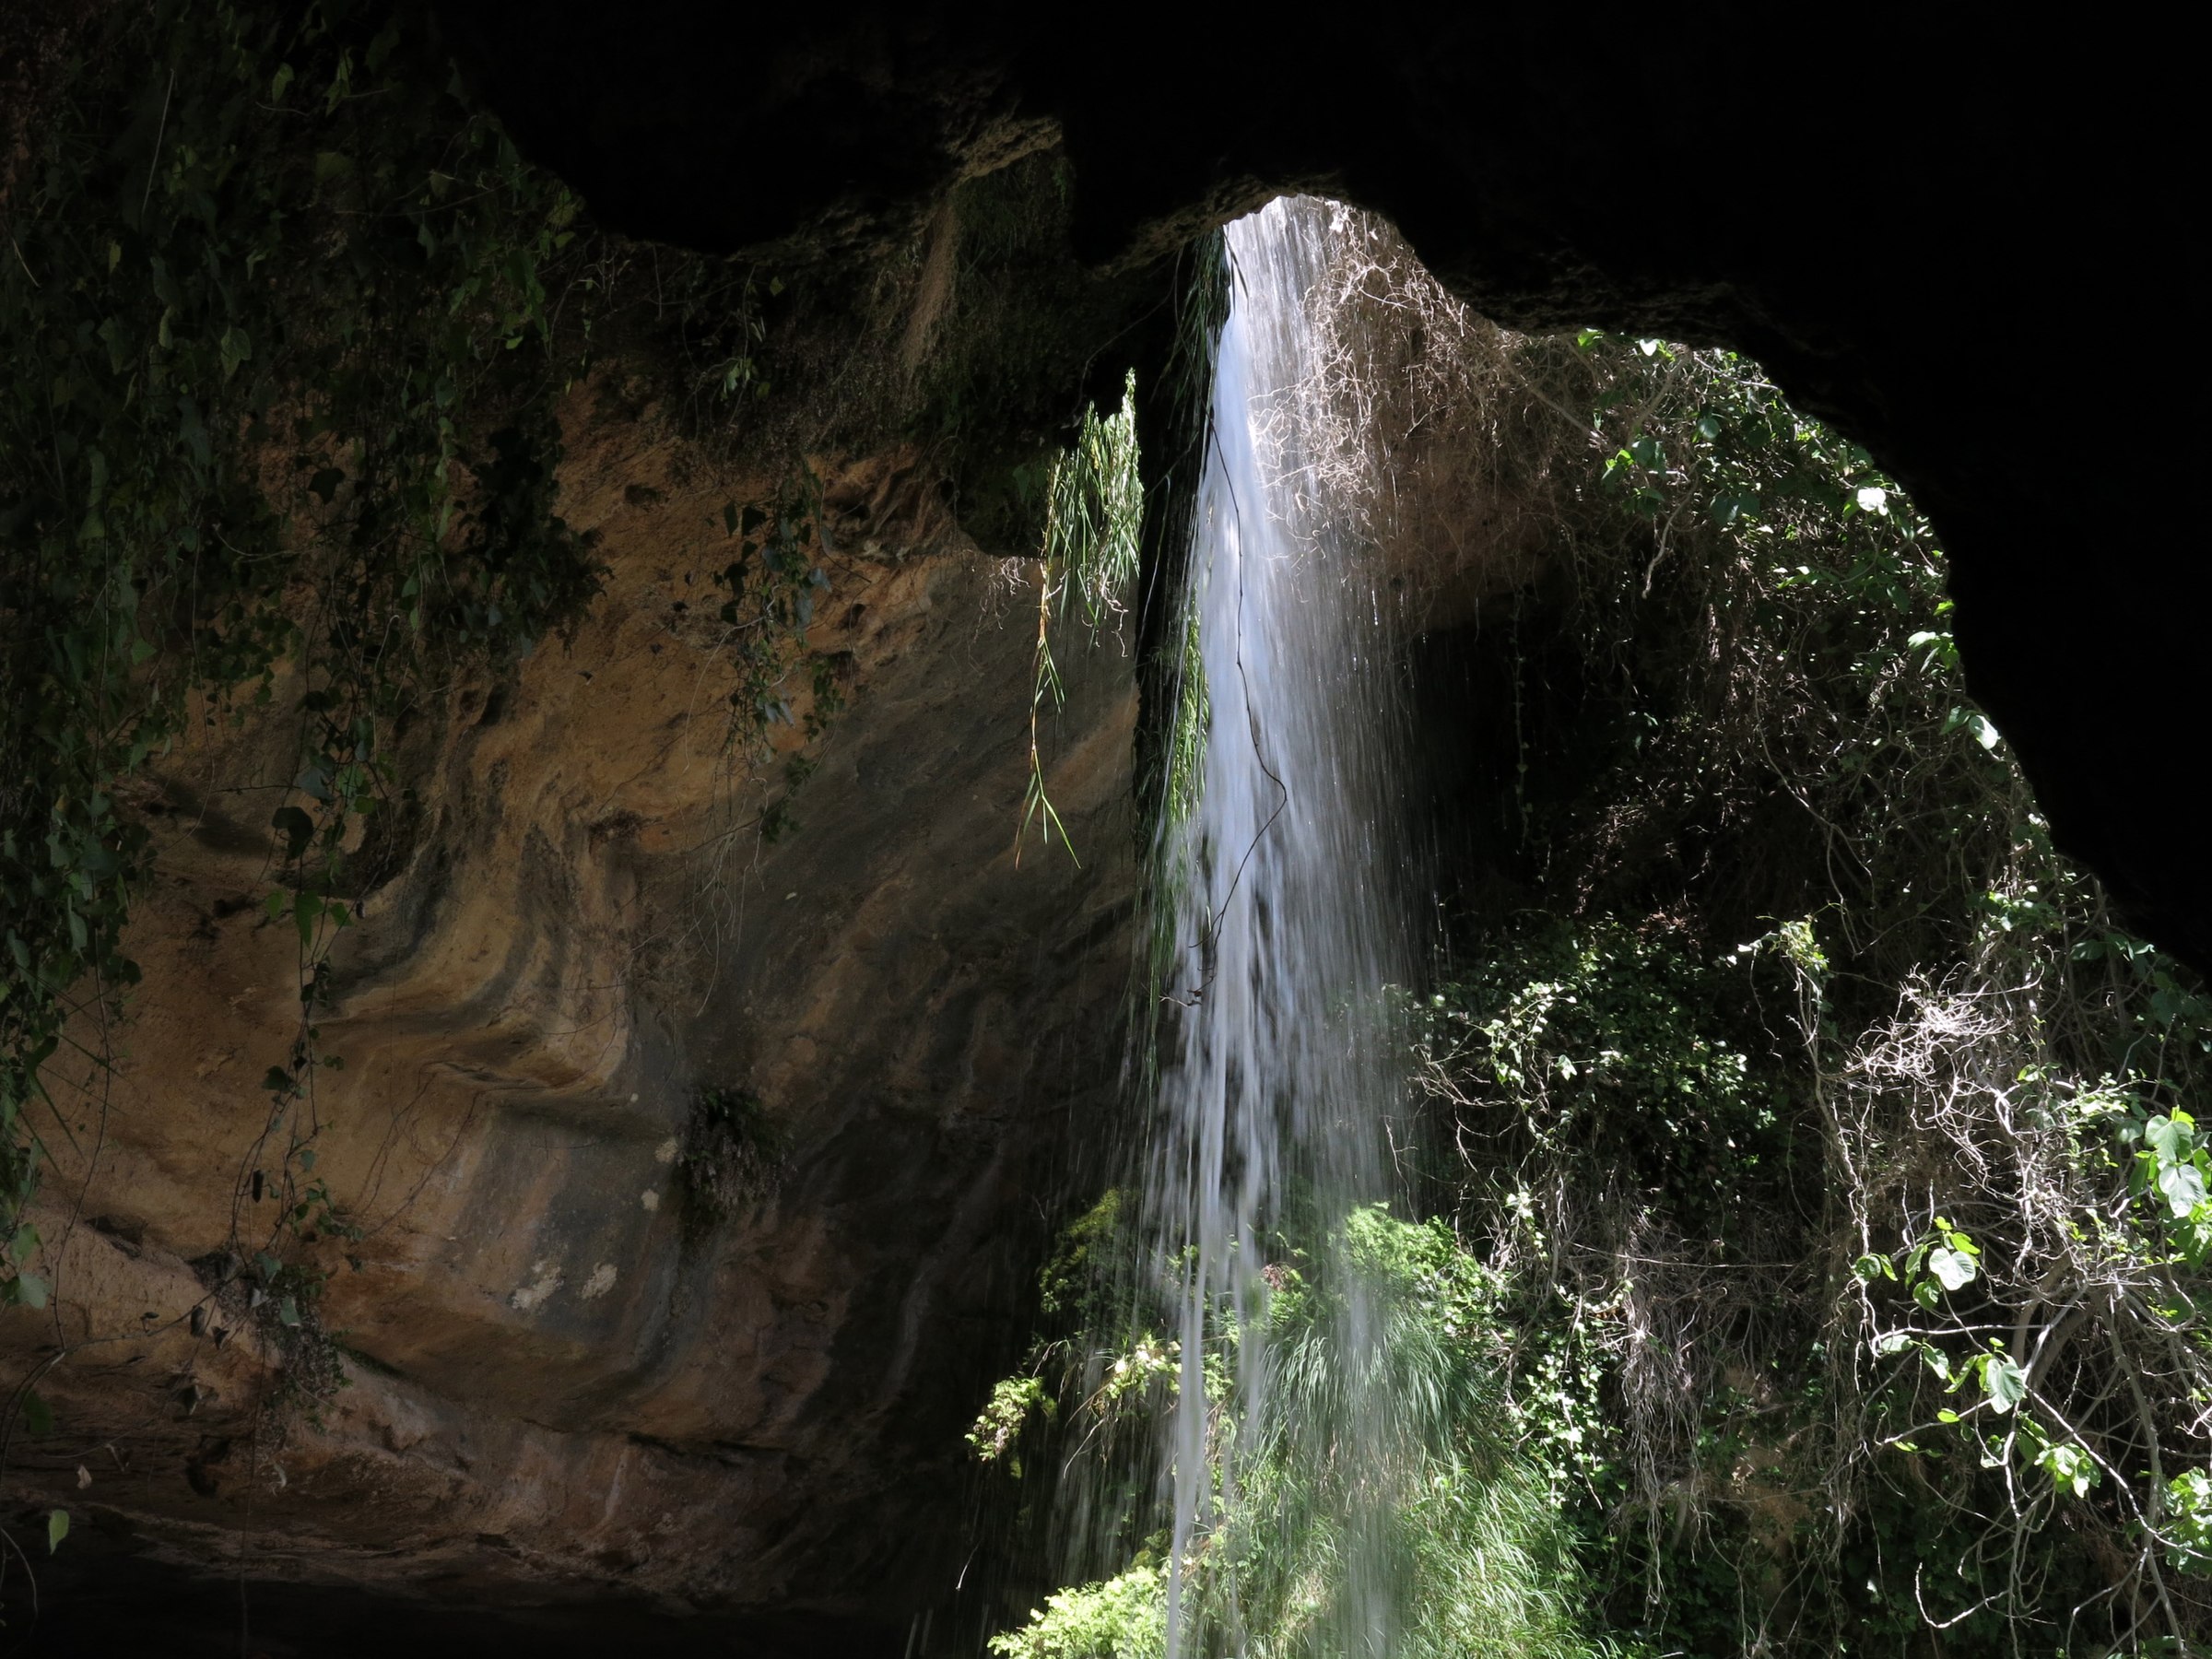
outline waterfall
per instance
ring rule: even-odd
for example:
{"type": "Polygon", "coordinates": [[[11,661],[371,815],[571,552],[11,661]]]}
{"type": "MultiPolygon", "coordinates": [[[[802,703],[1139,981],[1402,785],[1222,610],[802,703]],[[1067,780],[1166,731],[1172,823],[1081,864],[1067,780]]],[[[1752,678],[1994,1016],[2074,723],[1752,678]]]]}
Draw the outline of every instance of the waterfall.
{"type": "MultiPolygon", "coordinates": [[[[1307,440],[1323,418],[1307,301],[1327,255],[1332,204],[1287,197],[1228,228],[1230,301],[1218,344],[1208,451],[1198,494],[1184,600],[1195,626],[1206,711],[1203,757],[1188,814],[1164,827],[1160,860],[1173,938],[1163,972],[1159,1094],[1145,1214],[1180,1322],[1180,1383],[1169,1453],[1173,1496],[1168,1636],[1169,1659],[1207,1646],[1194,1636],[1183,1566],[1215,1516],[1236,1500],[1239,1458],[1219,1431],[1205,1369],[1209,1353],[1226,1371],[1241,1445],[1270,1434],[1327,1439],[1338,1456],[1363,1436],[1394,1433],[1393,1402],[1348,1383],[1335,1422],[1269,1423],[1269,1350],[1258,1317],[1279,1270],[1268,1252],[1288,1231],[1324,1252],[1356,1209],[1391,1195],[1382,1118],[1402,1083],[1381,1022],[1382,992],[1411,979],[1410,886],[1394,794],[1405,773],[1405,712],[1385,606],[1307,440]]],[[[1364,1546],[1359,1516],[1337,1516],[1347,1654],[1388,1652],[1393,1615],[1387,1572],[1364,1546]]],[[[1333,1338],[1351,1377],[1375,1379],[1376,1312],[1348,1275],[1333,1338]]]]}
{"type": "Polygon", "coordinates": [[[1418,1113],[1406,993],[1432,966],[1416,932],[1432,889],[1407,786],[1416,756],[1407,665],[1420,608],[1401,604],[1398,577],[1425,553],[1385,537],[1390,460],[1366,422],[1416,349],[1421,318],[1359,287],[1387,246],[1380,222],[1334,203],[1289,197],[1227,228],[1224,284],[1202,271],[1192,315],[1211,320],[1209,419],[1168,634],[1182,644],[1162,722],[1147,998],[1136,1146],[1115,1147],[1120,1179],[1067,1227],[1039,1280],[1044,1324],[1022,1371],[997,1383],[970,1438],[985,1462],[1053,1454],[1051,1511],[1021,1506],[1007,1520],[1057,1585],[985,1642],[1000,1659],[1453,1659],[1474,1653],[1585,1659],[1575,1536],[1549,1473],[1525,1451],[1504,1381],[1500,1283],[1445,1218],[1410,1214],[1419,1192],[1401,1165],[1418,1113]]]}

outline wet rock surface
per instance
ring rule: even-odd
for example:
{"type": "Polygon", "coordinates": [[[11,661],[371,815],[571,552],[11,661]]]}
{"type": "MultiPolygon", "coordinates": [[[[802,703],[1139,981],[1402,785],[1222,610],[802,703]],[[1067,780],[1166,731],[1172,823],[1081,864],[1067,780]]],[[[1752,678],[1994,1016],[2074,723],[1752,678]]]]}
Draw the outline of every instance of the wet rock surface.
{"type": "Polygon", "coordinates": [[[315,1171],[367,1235],[308,1247],[333,1277],[304,1331],[250,1306],[225,1241],[266,1230],[253,1176],[275,1167],[261,1077],[289,1050],[298,1013],[298,937],[265,916],[265,822],[289,739],[250,721],[176,756],[141,804],[164,845],[130,945],[147,982],[112,1043],[114,1072],[65,1075],[40,1216],[55,1300],[0,1316],[0,1342],[67,1430],[11,1449],[10,1501],[19,1514],[62,1505],[116,1567],[113,1601],[174,1583],[194,1606],[242,1576],[271,1608],[307,1607],[334,1585],[394,1633],[400,1600],[493,1610],[583,1605],[611,1631],[622,1608],[648,1610],[676,1637],[766,1613],[860,1631],[936,1592],[964,1475],[961,1431],[1019,1333],[1046,1188],[1075,1115],[1101,1112],[1117,1073],[1131,905],[1132,672],[1111,637],[1068,658],[1070,704],[1044,731],[1048,782],[1084,857],[1014,845],[1026,774],[1037,567],[989,557],[900,477],[909,455],[824,463],[834,554],[814,637],[851,706],[813,747],[819,769],[785,804],[797,827],[770,842],[759,821],[788,791],[780,768],[731,748],[710,572],[727,561],[722,507],[764,488],[688,453],[651,418],[571,431],[562,511],[600,535],[608,588],[569,645],[547,641],[506,685],[455,686],[443,719],[408,737],[415,799],[394,811],[320,1041],[346,1064],[316,1080],[315,1171]],[[716,1209],[689,1197],[680,1155],[702,1088],[756,1101],[769,1174],[716,1209]]]}

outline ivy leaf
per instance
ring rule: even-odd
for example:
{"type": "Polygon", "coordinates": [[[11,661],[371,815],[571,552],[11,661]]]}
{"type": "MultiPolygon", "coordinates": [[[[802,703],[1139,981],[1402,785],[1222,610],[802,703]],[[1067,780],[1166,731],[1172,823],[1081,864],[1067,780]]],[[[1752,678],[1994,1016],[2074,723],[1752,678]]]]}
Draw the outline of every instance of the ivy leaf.
{"type": "Polygon", "coordinates": [[[1958,1250],[1946,1247],[1932,1251],[1928,1258],[1928,1268],[1947,1291],[1957,1291],[1973,1280],[1978,1275],[1978,1268],[1971,1257],[1958,1250]]]}
{"type": "Polygon", "coordinates": [[[2162,1115],[2152,1117],[2143,1130],[2143,1140],[2163,1163],[2179,1163],[2187,1158],[2194,1136],[2194,1122],[2186,1113],[2177,1113],[2171,1116],[2162,1115]]]}
{"type": "Polygon", "coordinates": [[[2044,1447],[2036,1460],[2049,1474],[2061,1490],[2069,1491],[2077,1498],[2086,1497],[2097,1477],[2097,1468],[2085,1448],[2073,1444],[2054,1444],[2044,1447]]]}
{"type": "Polygon", "coordinates": [[[296,859],[302,854],[313,835],[313,823],[306,812],[298,806],[287,806],[279,808],[272,815],[271,828],[285,836],[287,841],[286,858],[296,859]]]}
{"type": "Polygon", "coordinates": [[[2011,1411],[2025,1396],[2027,1390],[2026,1378],[2020,1367],[2009,1355],[1993,1352],[1985,1360],[1983,1366],[1983,1384],[1993,1409],[2001,1414],[2011,1411]]]}
{"type": "Polygon", "coordinates": [[[218,343],[223,375],[226,381],[233,377],[238,368],[253,357],[251,338],[236,325],[225,329],[218,343]]]}
{"type": "Polygon", "coordinates": [[[2158,1175],[2158,1186],[2169,1203],[2173,1218],[2187,1218],[2198,1205],[2206,1201],[2207,1194],[2203,1175],[2192,1161],[2162,1165],[2158,1175]]]}
{"type": "Polygon", "coordinates": [[[68,1512],[59,1509],[50,1512],[47,1532],[50,1554],[58,1551],[59,1545],[68,1535],[70,1528],[70,1517],[68,1512]]]}
{"type": "Polygon", "coordinates": [[[2186,1225],[2179,1241],[2185,1260],[2193,1266],[2202,1265],[2207,1255],[2212,1253],[2212,1200],[2195,1206],[2186,1218],[2186,1225]]]}

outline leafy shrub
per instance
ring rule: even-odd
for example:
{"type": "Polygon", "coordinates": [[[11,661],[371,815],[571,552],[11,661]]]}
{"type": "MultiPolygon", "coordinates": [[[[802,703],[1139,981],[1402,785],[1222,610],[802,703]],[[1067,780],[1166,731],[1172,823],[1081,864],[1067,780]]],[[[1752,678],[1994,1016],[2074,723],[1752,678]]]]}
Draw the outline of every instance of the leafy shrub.
{"type": "Polygon", "coordinates": [[[1416,1048],[1448,1161],[1435,1189],[1500,1276],[1520,1432],[1568,1479],[1587,1534],[1610,1542],[1615,1618],[1663,1645],[1706,1653],[1854,1653],[1930,1639],[2046,1653],[2203,1640],[2212,1607],[2163,1563],[2191,1559],[2179,1479],[2212,1455],[2196,1405],[2210,1390],[2194,1117],[2212,1047],[2202,989],[2117,924],[2095,885],[2059,857],[1998,733],[1964,695],[1934,533],[1863,449],[1797,411],[1740,355],[1602,335],[1525,340],[1466,315],[1384,233],[1355,244],[1314,303],[1336,309],[1338,405],[1382,411],[1382,430],[1344,441],[1347,465],[1423,426],[1417,463],[1477,481],[1480,503],[1523,527],[1521,585],[1475,632],[1512,713],[1497,829],[1467,841],[1453,980],[1416,1008],[1416,1048]]]}
{"type": "MultiPolygon", "coordinates": [[[[1412,1656],[1579,1654],[1594,1651],[1576,1630],[1574,1546],[1542,1477],[1500,1436],[1496,1375],[1508,1342],[1496,1318],[1496,1283],[1440,1221],[1408,1223],[1370,1206],[1303,1253],[1284,1239],[1265,1279],[1273,1290],[1248,1335],[1227,1324],[1211,1333],[1200,1366],[1212,1463],[1231,1474],[1181,1562],[1155,1565],[1159,1539],[1126,1539],[1135,1564],[1121,1575],[1051,1597],[1026,1625],[994,1640],[1004,1655],[1158,1653],[1171,1583],[1179,1579],[1186,1641],[1230,1639],[1260,1659],[1340,1654],[1351,1630],[1375,1616],[1374,1586],[1352,1583],[1346,1567],[1350,1536],[1362,1535],[1361,1559],[1384,1560],[1393,1653],[1412,1656]],[[1257,1398],[1235,1397],[1229,1382],[1231,1350],[1247,1340],[1265,1340],[1269,1358],[1257,1398]]],[[[998,1385],[970,1439],[981,1456],[995,1458],[1020,1435],[1060,1422],[1088,1456],[1153,1438],[1178,1406],[1183,1383],[1181,1347],[1124,1323],[1113,1351],[1072,1342],[1041,1344],[1027,1371],[998,1385]]],[[[1071,1253],[1091,1260],[1103,1286],[1115,1284],[1128,1250],[1103,1250],[1095,1210],[1071,1253]]],[[[1066,1298],[1065,1265],[1046,1270],[1066,1298]]]]}
{"type": "Polygon", "coordinates": [[[1025,1627],[990,1639],[989,1650],[1006,1659],[1159,1659],[1166,1651],[1166,1575],[1161,1569],[1139,1567],[1100,1583],[1053,1593],[1025,1627]]]}

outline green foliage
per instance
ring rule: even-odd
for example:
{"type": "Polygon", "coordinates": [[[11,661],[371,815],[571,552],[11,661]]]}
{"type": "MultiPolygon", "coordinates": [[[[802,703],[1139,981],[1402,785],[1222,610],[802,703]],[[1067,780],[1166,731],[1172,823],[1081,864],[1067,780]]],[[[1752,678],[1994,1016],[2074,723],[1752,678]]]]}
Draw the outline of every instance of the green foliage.
{"type": "Polygon", "coordinates": [[[1463,1127],[1500,1138],[1500,1151],[1536,1159],[1632,1157],[1649,1175],[1663,1176],[1670,1197],[1700,1210],[1739,1206],[1748,1195],[1744,1178],[1787,1149],[1777,1125],[1775,1078],[1750,1057],[1759,1032],[1730,1006],[1742,977],[1696,963],[1677,941],[1639,936],[1614,921],[1578,927],[1565,921],[1533,917],[1481,957],[1475,975],[1434,992],[1418,1021],[1417,1051],[1423,1065],[1458,1076],[1467,1090],[1463,1127]]]}
{"type": "MultiPolygon", "coordinates": [[[[1201,1365],[1212,1466],[1230,1471],[1182,1562],[1155,1566],[1158,1541],[1125,1539],[1126,1572],[1050,1598],[1026,1626],[994,1639],[999,1654],[1139,1654],[1159,1653],[1171,1583],[1179,1576],[1187,1642],[1227,1643],[1263,1659],[1335,1655],[1374,1612],[1373,1585],[1351,1583],[1347,1540],[1358,1531],[1387,1563],[1392,1653],[1407,1655],[1565,1654],[1594,1651],[1576,1630],[1574,1548],[1541,1477],[1500,1438],[1495,1376],[1510,1340],[1496,1318],[1496,1284],[1441,1221],[1406,1223],[1377,1206],[1357,1211],[1307,1255],[1283,1242],[1251,1335],[1228,1323],[1210,1334],[1201,1365]],[[1270,1355],[1258,1398],[1236,1396],[1228,1381],[1233,1349],[1256,1337],[1270,1355]]],[[[1125,1314],[1118,1342],[1044,1343],[1027,1371],[999,1384],[970,1441],[982,1457],[998,1458],[1021,1432],[1044,1428],[1055,1401],[1085,1457],[1155,1434],[1182,1391],[1183,1355],[1125,1314]]],[[[1059,1305],[1129,1309],[1112,1289],[1131,1240],[1105,1250],[1119,1208],[1102,1206],[1078,1223],[1048,1277],[1059,1305]],[[1089,1261],[1104,1278],[1097,1295],[1071,1299],[1068,1263],[1089,1261]]]]}
{"type": "MultiPolygon", "coordinates": [[[[1035,1375],[1000,1379],[966,1438],[979,1461],[989,1464],[1007,1457],[1010,1449],[1033,1415],[1049,1420],[1056,1412],[1055,1403],[1047,1395],[1041,1379],[1035,1375]]],[[[1022,1472],[1018,1458],[1009,1460],[1009,1472],[1018,1479],[1022,1472]]]]}
{"type": "Polygon", "coordinates": [[[941,460],[965,529],[994,552],[1037,546],[1047,503],[1042,487],[1077,415],[1067,388],[1081,385],[1103,404],[1095,372],[1114,373],[1113,346],[1137,328],[1158,299],[1157,276],[1135,266],[1107,275],[1077,255],[1071,240],[1075,183],[1065,155],[1047,149],[958,183],[917,252],[911,310],[903,316],[898,355],[910,365],[900,399],[904,430],[941,460]]]}
{"type": "Polygon", "coordinates": [[[1072,599],[1080,603],[1086,622],[1095,629],[1122,609],[1122,598],[1136,576],[1144,496],[1138,478],[1135,410],[1135,377],[1133,370],[1126,376],[1122,404],[1115,414],[1100,418],[1095,406],[1088,407],[1070,452],[1056,461],[1048,476],[1042,557],[1058,574],[1063,614],[1072,599]]]}
{"type": "Polygon", "coordinates": [[[2207,1198],[2207,1180],[2212,1177],[2212,1154],[2199,1142],[2194,1117],[2177,1106],[2169,1113],[2151,1115],[2132,1112],[2120,1130],[2124,1143],[2139,1147],[2129,1162],[2128,1191],[2147,1200],[2183,1261],[2190,1267],[2202,1267],[2212,1244],[2212,1198],[2207,1198]]]}
{"type": "Polygon", "coordinates": [[[1063,1230],[1055,1252],[1040,1275],[1040,1307],[1045,1317],[1073,1320],[1099,1312],[1094,1300],[1100,1287],[1110,1283],[1116,1265],[1111,1253],[1126,1238],[1128,1199],[1121,1188],[1109,1189],[1085,1214],[1063,1230]]]}
{"type": "MultiPolygon", "coordinates": [[[[738,542],[738,554],[715,578],[728,596],[719,606],[724,649],[738,670],[739,683],[728,695],[730,740],[765,739],[776,725],[794,726],[791,681],[795,671],[807,675],[812,696],[804,719],[806,736],[818,736],[843,706],[830,659],[804,648],[805,636],[830,581],[823,565],[821,484],[809,466],[795,468],[772,500],[751,504],[725,503],[722,513],[725,535],[738,542]]],[[[764,836],[772,842],[789,825],[764,826],[764,836]]]]}
{"type": "MultiPolygon", "coordinates": [[[[1143,677],[1148,713],[1140,733],[1140,746],[1159,746],[1137,769],[1140,818],[1149,828],[1155,864],[1163,847],[1179,843],[1171,831],[1189,817],[1200,790],[1211,712],[1203,663],[1199,622],[1184,576],[1192,547],[1198,493],[1210,446],[1213,377],[1219,335],[1228,315],[1231,278],[1225,236],[1218,230],[1198,239],[1187,249],[1178,272],[1174,336],[1160,380],[1166,390],[1159,432],[1150,436],[1159,478],[1145,524],[1154,577],[1149,592],[1169,597],[1147,625],[1150,641],[1143,677]]],[[[1150,886],[1155,905],[1181,881],[1176,872],[1156,870],[1150,886]]]]}
{"type": "Polygon", "coordinates": [[[1140,1566],[1102,1583],[1052,1594],[1025,1627],[991,1638],[988,1651],[1006,1659],[1159,1659],[1166,1651],[1167,1585],[1165,1570],[1140,1566]]]}
{"type": "Polygon", "coordinates": [[[2170,1519],[2169,1559],[2175,1571],[2194,1576],[2212,1575],[2212,1473],[2199,1469],[2174,1476],[2164,1490],[2170,1519]]]}
{"type": "MultiPolygon", "coordinates": [[[[752,354],[763,331],[751,267],[654,252],[652,292],[616,297],[634,254],[588,229],[573,194],[523,159],[498,123],[470,104],[418,12],[370,0],[277,8],[165,1],[105,12],[78,30],[7,206],[8,257],[0,264],[0,1294],[35,1302],[47,1289],[16,1219],[33,1191],[49,1063],[83,1040],[91,1064],[138,971],[123,947],[133,896],[149,856],[144,773],[197,727],[257,718],[297,724],[293,784],[271,807],[269,921],[298,930],[301,1022],[284,1064],[269,1068],[270,1125],[252,1154],[281,1218],[237,1251],[346,1236],[326,1187],[312,1177],[320,1032],[331,947],[385,871],[365,823],[405,790],[394,766],[395,735],[469,676],[495,676],[578,618],[601,580],[591,548],[555,512],[559,400],[588,372],[606,325],[669,335],[721,410],[765,391],[752,354]]],[[[733,741],[792,718],[785,684],[794,656],[814,673],[809,733],[837,707],[834,677],[802,647],[823,574],[809,478],[764,507],[725,574],[725,641],[739,669],[733,741]]]]}
{"type": "Polygon", "coordinates": [[[1201,647],[1200,619],[1194,607],[1187,611],[1180,624],[1173,710],[1168,727],[1162,830],[1185,822],[1195,808],[1204,775],[1206,748],[1212,715],[1201,647]]]}
{"type": "Polygon", "coordinates": [[[2212,1386],[2212,1341],[2199,1323],[2208,1171],[2188,1107],[2206,1082],[2204,1001],[2183,972],[2114,926],[2095,887],[2057,856],[1997,734],[1963,697],[1936,544],[1908,500],[1856,445],[1794,412],[1746,359],[1586,333],[1573,343],[1484,339],[1493,424],[1522,435],[1506,479],[1556,513],[1565,579],[1511,621],[1520,813],[1465,907],[1457,978],[1416,1009],[1416,1050],[1458,1165],[1439,1179],[1500,1277],[1516,1423],[1559,1475],[1584,1531],[1611,1548],[1615,1618],[1663,1647],[1714,1653],[1895,1652],[1940,1622],[1966,1647],[2047,1653],[2197,1639],[2212,1611],[2159,1568],[2194,1559],[2171,1470],[2206,1460],[2198,1403],[2212,1386]]]}
{"type": "Polygon", "coordinates": [[[1101,418],[1094,406],[1086,408],[1074,445],[1050,465],[1044,488],[1045,521],[1040,571],[1034,682],[1029,727],[1029,782],[1016,842],[1017,854],[1033,824],[1048,846],[1055,831],[1073,858],[1075,850],[1046,792],[1038,726],[1048,696],[1056,711],[1065,704],[1065,689],[1050,641],[1055,618],[1064,625],[1076,606],[1093,641],[1101,627],[1125,611],[1124,597],[1135,579],[1144,508],[1135,427],[1135,377],[1133,370],[1125,379],[1123,401],[1117,413],[1101,418]]]}
{"type": "Polygon", "coordinates": [[[79,994],[108,1005],[137,978],[121,940],[148,838],[117,802],[132,777],[184,735],[202,691],[207,718],[273,699],[288,661],[304,737],[298,782],[271,821],[292,887],[307,1004],[328,935],[352,919],[341,885],[346,825],[376,807],[391,773],[379,742],[385,724],[465,657],[506,658],[576,613],[597,582],[586,548],[548,510],[558,446],[546,399],[559,388],[542,356],[553,324],[545,273],[573,239],[574,198],[524,165],[494,123],[467,110],[394,18],[376,6],[335,4],[282,15],[231,5],[127,8],[80,39],[62,117],[47,123],[10,204],[11,260],[0,273],[0,326],[15,366],[0,402],[1,679],[10,717],[0,737],[0,883],[8,951],[0,971],[0,1171],[11,1213],[27,1198],[36,1162],[25,1119],[79,994]]]}

